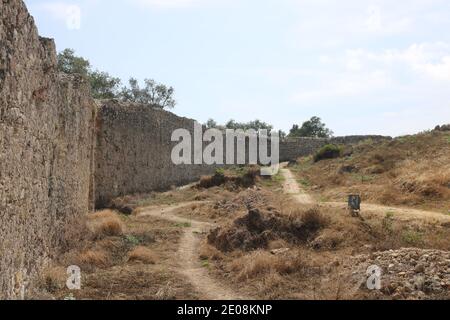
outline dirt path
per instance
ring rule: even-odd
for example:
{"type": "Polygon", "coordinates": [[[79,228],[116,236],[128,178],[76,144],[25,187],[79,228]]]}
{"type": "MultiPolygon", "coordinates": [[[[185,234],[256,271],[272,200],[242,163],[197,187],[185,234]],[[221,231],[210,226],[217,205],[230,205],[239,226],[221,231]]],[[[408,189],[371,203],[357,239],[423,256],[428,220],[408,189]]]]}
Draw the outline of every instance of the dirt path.
{"type": "Polygon", "coordinates": [[[313,198],[309,195],[302,189],[300,187],[291,171],[289,169],[283,168],[281,172],[284,178],[283,186],[284,192],[291,195],[295,198],[297,202],[304,204],[314,204],[315,202],[313,198]]]}
{"type": "Polygon", "coordinates": [[[188,280],[198,291],[201,299],[216,300],[241,300],[246,298],[226,287],[212,278],[208,273],[208,270],[202,266],[199,260],[199,248],[201,239],[199,235],[207,232],[216,225],[177,216],[173,212],[178,209],[191,205],[199,202],[187,202],[172,206],[164,207],[153,207],[145,208],[137,214],[140,216],[151,216],[156,218],[184,224],[189,227],[184,228],[184,233],[180,240],[180,245],[176,257],[178,260],[177,268],[179,273],[185,276],[188,280]]]}
{"type": "MultiPolygon", "coordinates": [[[[445,215],[437,212],[413,209],[380,205],[376,204],[364,203],[361,206],[361,213],[367,212],[379,215],[384,217],[389,212],[395,214],[397,218],[406,221],[417,220],[417,219],[430,221],[445,222],[450,222],[450,216],[445,215]]],[[[313,204],[317,202],[300,187],[291,171],[284,167],[281,172],[285,180],[283,186],[284,191],[288,194],[291,194],[299,203],[306,204],[313,204]]],[[[322,207],[342,208],[346,209],[348,205],[344,202],[324,202],[316,204],[322,207]]]]}

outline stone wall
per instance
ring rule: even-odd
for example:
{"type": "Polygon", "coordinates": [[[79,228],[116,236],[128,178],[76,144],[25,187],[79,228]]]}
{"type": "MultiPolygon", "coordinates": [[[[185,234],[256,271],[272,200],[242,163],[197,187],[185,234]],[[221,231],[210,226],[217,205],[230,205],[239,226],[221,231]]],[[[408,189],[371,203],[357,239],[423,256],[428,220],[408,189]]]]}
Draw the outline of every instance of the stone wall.
{"type": "Polygon", "coordinates": [[[347,145],[356,144],[363,141],[371,139],[373,141],[379,141],[389,139],[391,139],[391,137],[375,135],[356,135],[354,136],[347,136],[328,138],[302,138],[304,137],[296,138],[288,138],[280,142],[280,161],[285,161],[294,160],[297,158],[313,154],[324,145],[329,144],[347,145]]]}
{"type": "Polygon", "coordinates": [[[171,142],[172,131],[181,127],[187,129],[193,138],[194,120],[180,117],[166,111],[152,108],[144,105],[126,103],[122,103],[112,100],[100,102],[97,121],[97,136],[95,182],[96,198],[96,207],[102,207],[107,205],[109,200],[118,196],[166,189],[174,185],[183,185],[198,179],[203,175],[213,173],[218,166],[196,165],[174,165],[171,160],[172,149],[178,142],[171,142]]]}
{"type": "Polygon", "coordinates": [[[363,141],[370,140],[374,142],[377,142],[385,140],[390,140],[393,138],[388,136],[374,135],[354,135],[352,136],[348,136],[334,137],[330,139],[330,143],[344,145],[355,144],[359,143],[363,141]]]}
{"type": "Polygon", "coordinates": [[[0,298],[22,298],[39,271],[54,254],[56,250],[65,240],[65,231],[76,217],[87,212],[93,192],[92,168],[93,134],[95,111],[88,86],[82,79],[63,76],[56,72],[56,49],[52,40],[39,37],[33,20],[21,0],[2,0],[0,4],[0,298]]]}
{"type": "Polygon", "coordinates": [[[300,157],[311,155],[321,147],[330,142],[328,139],[308,138],[288,138],[280,142],[280,162],[294,160],[300,157]]]}
{"type": "MultiPolygon", "coordinates": [[[[182,185],[198,180],[202,175],[213,174],[219,165],[210,166],[206,165],[173,165],[171,158],[172,148],[179,142],[171,142],[172,132],[176,129],[183,128],[188,130],[193,138],[194,120],[179,117],[172,113],[162,110],[151,108],[145,105],[118,102],[114,100],[97,101],[99,106],[97,121],[97,129],[95,183],[96,207],[100,208],[108,205],[110,200],[119,196],[167,189],[172,186],[182,185]]],[[[370,136],[353,136],[327,139],[305,138],[286,139],[280,142],[280,161],[287,161],[312,154],[325,144],[330,143],[349,144],[358,142],[369,138],[380,139],[384,137],[370,136]]],[[[248,144],[246,144],[246,161],[248,161],[248,144]]],[[[237,152],[237,144],[235,144],[235,159],[237,152]]]]}

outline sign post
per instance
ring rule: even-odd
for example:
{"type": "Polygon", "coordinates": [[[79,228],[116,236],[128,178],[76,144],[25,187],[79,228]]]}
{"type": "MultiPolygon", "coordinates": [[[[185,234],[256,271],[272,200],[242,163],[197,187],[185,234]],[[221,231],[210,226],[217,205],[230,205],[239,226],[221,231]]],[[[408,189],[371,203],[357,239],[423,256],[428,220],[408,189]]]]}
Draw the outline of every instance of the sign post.
{"type": "Polygon", "coordinates": [[[360,215],[361,207],[361,199],[360,195],[349,195],[348,200],[348,208],[352,216],[357,217],[360,215]]]}

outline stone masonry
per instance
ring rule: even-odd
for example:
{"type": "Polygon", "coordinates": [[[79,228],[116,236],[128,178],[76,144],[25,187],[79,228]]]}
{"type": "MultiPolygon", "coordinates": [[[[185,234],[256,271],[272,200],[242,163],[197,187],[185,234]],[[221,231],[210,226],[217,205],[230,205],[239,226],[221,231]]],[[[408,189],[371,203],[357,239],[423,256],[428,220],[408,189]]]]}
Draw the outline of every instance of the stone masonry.
{"type": "Polygon", "coordinates": [[[217,166],[199,165],[174,165],[171,160],[172,149],[178,142],[171,142],[172,131],[179,128],[184,128],[190,131],[193,137],[194,120],[179,117],[169,112],[144,105],[123,103],[112,100],[100,103],[97,121],[97,136],[95,182],[96,207],[106,206],[112,198],[128,194],[139,193],[166,189],[173,185],[182,185],[199,179],[202,175],[214,173],[217,166]]]}
{"type": "Polygon", "coordinates": [[[84,80],[58,74],[56,64],[56,52],[53,40],[39,37],[33,20],[21,0],[1,0],[0,5],[0,298],[23,298],[38,272],[65,239],[65,231],[74,219],[88,211],[93,189],[92,171],[93,127],[95,112],[88,85],[84,80]]]}
{"type": "MultiPolygon", "coordinates": [[[[95,185],[96,206],[100,208],[108,205],[109,201],[116,197],[131,194],[162,190],[196,181],[203,175],[213,174],[220,165],[173,165],[171,158],[172,148],[179,142],[171,142],[171,135],[174,130],[180,128],[187,129],[193,135],[194,120],[180,117],[166,111],[139,104],[125,103],[114,100],[98,101],[96,156],[95,185]]],[[[307,138],[297,138],[280,141],[280,161],[294,160],[299,157],[313,154],[321,147],[328,143],[347,144],[355,143],[368,139],[379,140],[387,137],[373,136],[354,136],[327,139],[307,138]]],[[[245,154],[248,163],[248,139],[247,139],[245,154]]],[[[235,143],[235,156],[237,146],[235,143]]],[[[270,154],[270,144],[268,148],[270,154]]]]}

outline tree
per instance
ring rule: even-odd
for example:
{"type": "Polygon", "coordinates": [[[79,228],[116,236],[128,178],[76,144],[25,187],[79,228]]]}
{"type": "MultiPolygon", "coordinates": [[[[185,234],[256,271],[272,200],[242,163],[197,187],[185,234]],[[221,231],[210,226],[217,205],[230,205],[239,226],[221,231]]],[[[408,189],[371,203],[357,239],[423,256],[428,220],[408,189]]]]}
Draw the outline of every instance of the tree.
{"type": "Polygon", "coordinates": [[[66,49],[57,55],[57,60],[58,70],[65,73],[70,74],[80,74],[87,77],[90,71],[90,62],[82,57],[75,56],[75,51],[72,49],[66,49]]]}
{"type": "Polygon", "coordinates": [[[226,130],[227,129],[232,129],[234,130],[238,129],[238,123],[234,120],[233,119],[229,120],[225,125],[226,130]]]}
{"type": "Polygon", "coordinates": [[[75,55],[75,51],[72,49],[66,49],[57,55],[58,69],[61,72],[69,74],[79,74],[87,78],[90,83],[92,96],[97,99],[109,98],[113,98],[117,97],[117,93],[120,83],[120,79],[110,76],[108,73],[99,71],[92,71],[91,66],[89,61],[81,57],[75,55]]]}
{"type": "Polygon", "coordinates": [[[141,89],[137,80],[132,77],[129,81],[129,87],[124,86],[119,93],[120,79],[112,76],[108,73],[97,70],[92,71],[91,66],[89,61],[81,57],[75,55],[74,49],[66,49],[57,55],[58,71],[70,74],[80,74],[89,80],[92,96],[96,99],[109,99],[118,98],[124,101],[136,102],[150,105],[159,108],[172,108],[177,104],[173,97],[174,93],[174,88],[166,86],[153,80],[145,79],[145,87],[141,89]]]}
{"type": "Polygon", "coordinates": [[[91,87],[91,91],[94,98],[99,99],[112,99],[118,97],[118,89],[121,82],[119,78],[112,77],[108,73],[99,71],[89,72],[89,78],[91,87]]]}
{"type": "Polygon", "coordinates": [[[253,129],[257,131],[259,131],[263,129],[266,129],[269,133],[273,128],[273,126],[259,120],[258,119],[253,121],[240,123],[235,121],[236,120],[231,119],[225,125],[226,129],[235,129],[233,130],[241,129],[245,131],[246,130],[253,129]]]}
{"type": "Polygon", "coordinates": [[[297,125],[293,125],[292,129],[290,130],[289,137],[308,137],[327,138],[332,137],[333,133],[330,129],[326,128],[326,126],[319,117],[314,116],[309,120],[303,123],[301,127],[297,125]]]}
{"type": "Polygon", "coordinates": [[[205,125],[208,129],[215,128],[219,127],[218,126],[217,122],[213,119],[212,118],[208,119],[208,120],[205,125]]]}
{"type": "Polygon", "coordinates": [[[145,87],[141,89],[138,82],[135,78],[130,78],[129,83],[129,87],[123,87],[119,95],[123,101],[127,101],[151,105],[151,106],[163,109],[164,108],[175,108],[176,102],[173,97],[174,93],[174,89],[172,87],[168,87],[163,84],[157,82],[152,79],[144,79],[145,87]]]}
{"type": "Polygon", "coordinates": [[[255,131],[259,131],[263,129],[267,130],[268,132],[272,131],[273,127],[273,126],[257,119],[256,120],[248,122],[249,123],[244,124],[244,127],[248,127],[246,128],[249,129],[251,128],[257,130],[255,131]]]}

